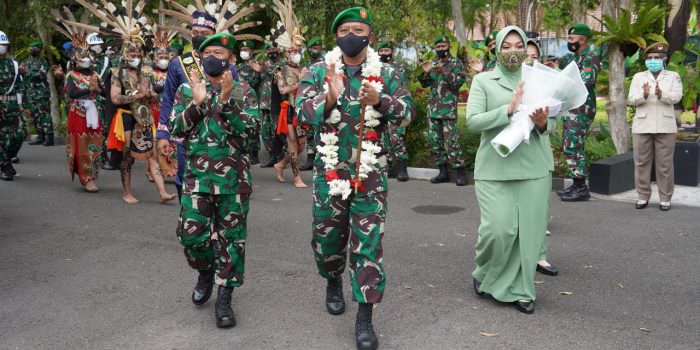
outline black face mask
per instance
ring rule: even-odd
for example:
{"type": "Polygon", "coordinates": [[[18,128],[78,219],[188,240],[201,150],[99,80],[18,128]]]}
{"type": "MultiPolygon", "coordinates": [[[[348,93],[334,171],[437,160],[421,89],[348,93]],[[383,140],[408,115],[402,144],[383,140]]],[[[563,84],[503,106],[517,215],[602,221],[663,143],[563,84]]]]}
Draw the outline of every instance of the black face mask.
{"type": "Polygon", "coordinates": [[[567,43],[567,47],[569,51],[575,53],[579,50],[581,45],[580,44],[579,42],[575,42],[573,43],[567,43]]]}
{"type": "Polygon", "coordinates": [[[207,37],[202,35],[198,35],[193,37],[192,36],[192,41],[193,49],[197,51],[199,51],[199,48],[203,42],[207,39],[207,37]]]}
{"type": "Polygon", "coordinates": [[[202,60],[202,66],[204,71],[208,76],[215,77],[219,77],[229,68],[229,64],[228,60],[219,59],[214,56],[208,56],[202,60]]]}
{"type": "Polygon", "coordinates": [[[369,36],[357,36],[352,33],[350,33],[345,36],[336,38],[336,43],[344,53],[350,57],[355,57],[359,55],[369,44],[369,36]]]}
{"type": "Polygon", "coordinates": [[[388,54],[383,54],[385,55],[380,55],[380,58],[381,62],[387,63],[391,61],[392,55],[388,54]]]}
{"type": "Polygon", "coordinates": [[[31,51],[30,49],[30,54],[35,57],[39,56],[40,52],[40,50],[36,49],[32,49],[31,51]]]}
{"type": "Polygon", "coordinates": [[[280,55],[276,52],[273,52],[268,54],[268,58],[271,60],[276,60],[279,56],[280,55]]]}
{"type": "Polygon", "coordinates": [[[322,56],[322,52],[314,51],[309,51],[309,54],[312,59],[317,59],[321,57],[322,56]]]}
{"type": "Polygon", "coordinates": [[[438,57],[442,59],[443,58],[447,57],[448,53],[448,50],[436,50],[435,52],[438,57]]]}

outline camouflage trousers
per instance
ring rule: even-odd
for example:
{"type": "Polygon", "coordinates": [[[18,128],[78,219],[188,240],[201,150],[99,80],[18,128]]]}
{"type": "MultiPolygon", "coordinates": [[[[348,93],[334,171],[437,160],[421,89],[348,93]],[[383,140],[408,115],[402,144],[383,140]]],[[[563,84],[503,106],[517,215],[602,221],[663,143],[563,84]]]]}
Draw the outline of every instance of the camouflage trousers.
{"type": "Polygon", "coordinates": [[[387,132],[384,133],[384,142],[386,146],[387,152],[387,161],[393,162],[398,159],[406,161],[408,160],[408,154],[405,143],[406,127],[401,127],[393,123],[389,123],[387,126],[387,132]]]}
{"type": "Polygon", "coordinates": [[[382,241],[386,211],[387,192],[382,192],[371,194],[355,194],[344,200],[339,196],[329,196],[329,186],[323,177],[317,177],[314,182],[313,225],[312,229],[313,237],[311,242],[317,267],[320,275],[328,280],[342,276],[347,264],[347,251],[349,247],[349,266],[353,300],[362,303],[381,303],[385,287],[386,278],[382,263],[383,258],[382,241]]]}
{"type": "Polygon", "coordinates": [[[428,118],[429,130],[428,134],[434,157],[438,166],[448,164],[454,169],[464,168],[465,164],[462,155],[462,151],[459,142],[459,138],[457,124],[457,119],[444,119],[428,118]]]}
{"type": "Polygon", "coordinates": [[[316,149],[315,134],[316,134],[315,130],[309,130],[306,135],[306,149],[307,155],[312,155],[312,158],[316,153],[316,149]]]}
{"type": "Polygon", "coordinates": [[[44,100],[37,100],[27,101],[27,103],[23,106],[30,111],[33,126],[34,126],[37,132],[41,132],[45,134],[49,134],[54,132],[52,120],[50,112],[50,108],[49,99],[47,98],[44,100]]]}
{"type": "Polygon", "coordinates": [[[20,126],[20,120],[21,120],[19,108],[15,102],[9,103],[0,103],[0,163],[11,160],[11,158],[16,157],[21,147],[25,137],[24,131],[20,126]]]}
{"type": "Polygon", "coordinates": [[[575,118],[563,117],[562,120],[563,127],[562,142],[562,150],[568,166],[569,174],[571,178],[583,178],[588,177],[588,172],[585,154],[585,139],[590,130],[593,121],[596,113],[590,114],[578,113],[575,118]]]}
{"type": "Polygon", "coordinates": [[[181,201],[181,208],[177,231],[178,238],[184,247],[184,252],[189,265],[194,269],[202,271],[215,270],[215,283],[219,285],[239,287],[243,284],[244,276],[245,242],[247,235],[247,214],[249,210],[249,194],[227,195],[213,195],[205,193],[183,194],[181,201]]]}
{"type": "Polygon", "coordinates": [[[273,123],[270,110],[260,109],[260,115],[261,125],[260,132],[262,139],[263,146],[265,147],[266,151],[270,152],[272,149],[273,140],[275,136],[276,124],[273,123]]]}
{"type": "Polygon", "coordinates": [[[250,136],[249,143],[248,148],[249,146],[249,151],[251,156],[258,156],[261,146],[260,138],[261,134],[261,122],[256,122],[255,126],[252,131],[250,136]]]}

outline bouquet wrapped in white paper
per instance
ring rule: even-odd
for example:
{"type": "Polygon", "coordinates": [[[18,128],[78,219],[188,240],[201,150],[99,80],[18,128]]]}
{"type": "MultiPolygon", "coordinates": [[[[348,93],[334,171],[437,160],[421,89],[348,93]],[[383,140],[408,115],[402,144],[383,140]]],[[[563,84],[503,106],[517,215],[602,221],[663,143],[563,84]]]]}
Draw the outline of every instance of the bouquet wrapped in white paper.
{"type": "Polygon", "coordinates": [[[495,137],[491,140],[491,144],[499,155],[506,157],[512,153],[522,142],[529,143],[529,137],[534,125],[529,116],[538,108],[549,107],[549,118],[579,107],[584,104],[588,96],[588,92],[582,79],[577,65],[573,61],[564,70],[558,71],[536,62],[532,66],[524,65],[522,69],[522,81],[524,81],[523,94],[521,104],[511,118],[511,123],[495,137]]]}

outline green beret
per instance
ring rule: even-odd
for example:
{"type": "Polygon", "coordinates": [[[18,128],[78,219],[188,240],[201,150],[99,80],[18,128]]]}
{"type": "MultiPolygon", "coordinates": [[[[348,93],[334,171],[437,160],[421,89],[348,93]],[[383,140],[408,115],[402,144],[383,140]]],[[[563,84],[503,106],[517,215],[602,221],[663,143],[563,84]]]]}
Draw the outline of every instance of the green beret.
{"type": "Polygon", "coordinates": [[[262,49],[266,50],[271,47],[271,43],[267,41],[266,40],[263,44],[262,49]]]}
{"type": "Polygon", "coordinates": [[[239,48],[243,48],[245,47],[253,49],[255,45],[253,41],[251,40],[246,40],[239,43],[239,48]]]}
{"type": "Polygon", "coordinates": [[[179,51],[183,51],[184,50],[184,46],[181,44],[177,42],[174,42],[170,44],[169,47],[175,49],[179,51]]]}
{"type": "Polygon", "coordinates": [[[207,46],[217,46],[224,47],[228,49],[233,51],[235,48],[236,40],[234,36],[228,33],[218,33],[213,35],[208,38],[200,45],[199,50],[202,53],[207,46]]]}
{"type": "Polygon", "coordinates": [[[439,36],[434,40],[433,45],[437,45],[439,43],[444,42],[449,44],[450,43],[450,39],[447,35],[443,34],[439,36]]]}
{"type": "Polygon", "coordinates": [[[658,42],[649,46],[644,50],[644,54],[645,56],[651,53],[656,53],[667,54],[668,52],[668,44],[660,42],[658,42]]]}
{"type": "Polygon", "coordinates": [[[589,26],[585,24],[576,24],[569,28],[568,34],[583,35],[587,37],[592,37],[592,32],[589,26]]]}
{"type": "Polygon", "coordinates": [[[345,10],[339,13],[333,21],[331,29],[334,34],[336,33],[338,26],[344,23],[353,22],[358,22],[365,23],[371,26],[372,24],[372,17],[369,11],[363,7],[354,7],[345,10]]]}
{"type": "Polygon", "coordinates": [[[394,48],[394,44],[391,42],[385,39],[380,42],[378,46],[378,49],[387,48],[393,49],[394,48]]]}
{"type": "Polygon", "coordinates": [[[491,31],[484,41],[485,46],[488,46],[491,42],[495,41],[497,35],[499,31],[497,30],[493,30],[495,31],[491,31]]]}
{"type": "Polygon", "coordinates": [[[28,47],[32,48],[33,47],[42,47],[43,45],[41,41],[34,41],[30,43],[28,47]]]}
{"type": "Polygon", "coordinates": [[[318,36],[314,36],[308,41],[306,47],[309,48],[317,45],[321,45],[321,38],[318,36]]]}

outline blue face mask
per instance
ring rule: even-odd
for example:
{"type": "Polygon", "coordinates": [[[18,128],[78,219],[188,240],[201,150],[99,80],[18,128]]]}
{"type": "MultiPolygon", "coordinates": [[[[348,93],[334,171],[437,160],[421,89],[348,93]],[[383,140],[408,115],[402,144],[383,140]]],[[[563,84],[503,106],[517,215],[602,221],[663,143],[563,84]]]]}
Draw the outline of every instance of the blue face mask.
{"type": "Polygon", "coordinates": [[[659,72],[660,71],[664,69],[664,64],[663,60],[659,59],[647,59],[645,62],[647,69],[653,73],[659,72]]]}

